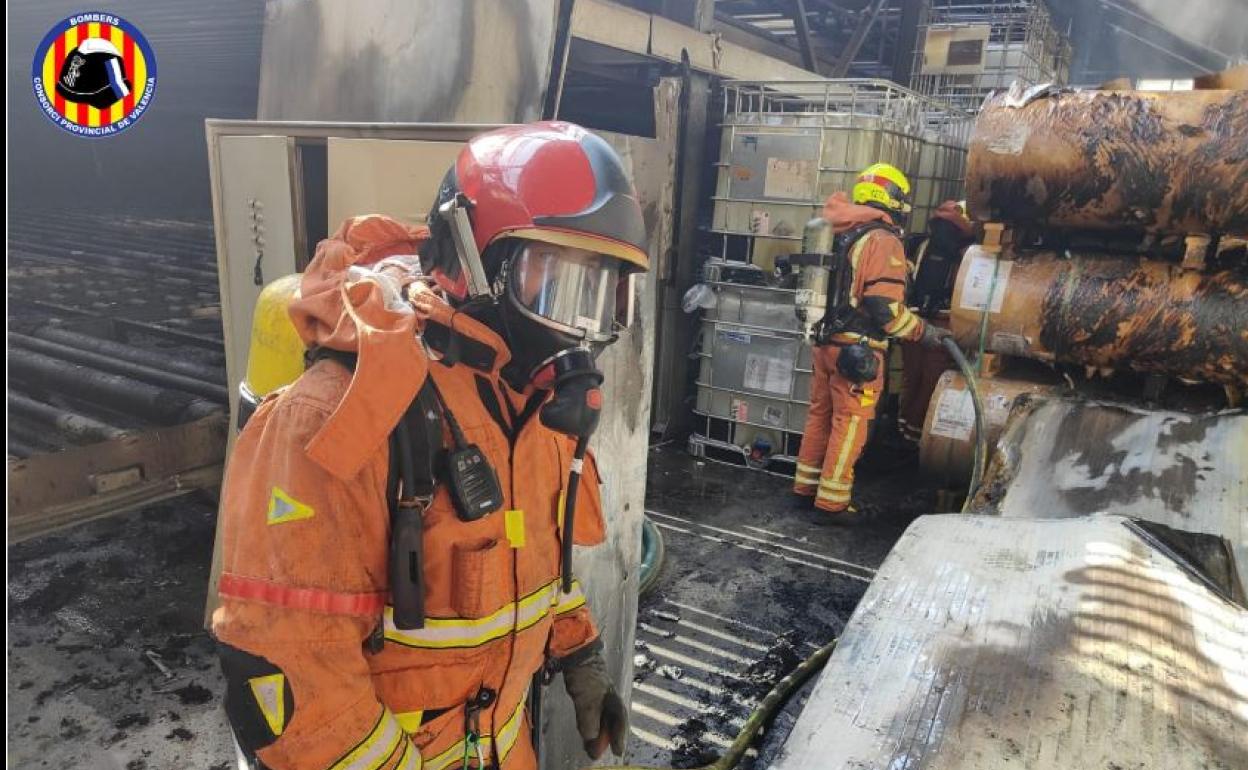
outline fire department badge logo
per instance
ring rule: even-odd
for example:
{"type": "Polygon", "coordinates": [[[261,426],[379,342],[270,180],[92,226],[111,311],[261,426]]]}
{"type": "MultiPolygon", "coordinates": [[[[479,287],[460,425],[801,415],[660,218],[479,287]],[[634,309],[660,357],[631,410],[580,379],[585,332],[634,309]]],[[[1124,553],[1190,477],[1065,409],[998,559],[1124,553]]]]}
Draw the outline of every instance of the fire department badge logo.
{"type": "Polygon", "coordinates": [[[46,35],[36,51],[32,67],[33,90],[42,112],[59,127],[73,134],[90,137],[111,136],[132,126],[147,110],[155,93],[157,74],[156,58],[150,45],[136,27],[118,16],[101,11],[73,15],[61,21],[46,35]]]}

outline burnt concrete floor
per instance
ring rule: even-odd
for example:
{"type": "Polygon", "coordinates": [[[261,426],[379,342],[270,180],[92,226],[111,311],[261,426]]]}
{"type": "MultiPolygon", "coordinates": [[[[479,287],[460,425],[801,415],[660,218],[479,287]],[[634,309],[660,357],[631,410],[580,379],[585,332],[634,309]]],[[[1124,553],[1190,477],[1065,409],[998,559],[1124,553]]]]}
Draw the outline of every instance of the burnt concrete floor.
{"type": "Polygon", "coordinates": [[[8,768],[76,767],[103,770],[224,770],[232,766],[233,752],[220,703],[223,689],[211,639],[201,630],[214,531],[215,505],[205,498],[190,496],[139,511],[93,522],[68,531],[15,545],[9,548],[9,587],[8,768]]]}
{"type": "MultiPolygon", "coordinates": [[[[646,509],[663,534],[667,557],[658,586],[640,602],[630,761],[661,766],[692,767],[708,763],[727,747],[754,706],[786,672],[841,631],[892,545],[916,516],[934,511],[936,491],[919,483],[914,460],[875,448],[860,463],[855,495],[873,514],[858,527],[835,527],[805,499],[792,495],[790,479],[698,460],[674,446],[651,450],[646,509]]],[[[761,759],[748,758],[741,767],[763,767],[787,734],[810,683],[782,713],[760,743],[761,759]]]]}
{"type": "MultiPolygon", "coordinates": [[[[786,479],[696,460],[676,446],[651,450],[648,507],[665,536],[668,560],[656,590],[642,602],[639,620],[634,716],[630,760],[680,766],[723,748],[753,704],[800,658],[840,631],[892,543],[914,516],[931,508],[932,494],[915,485],[913,468],[868,457],[860,483],[861,496],[879,511],[863,528],[824,527],[804,502],[790,496],[786,479]]],[[[9,550],[9,693],[7,766],[11,768],[78,767],[105,770],[224,770],[232,765],[232,751],[220,704],[222,688],[211,641],[201,628],[216,508],[207,498],[189,497],[13,546],[9,550]]],[[[762,748],[765,757],[792,721],[785,715],[762,748]]]]}

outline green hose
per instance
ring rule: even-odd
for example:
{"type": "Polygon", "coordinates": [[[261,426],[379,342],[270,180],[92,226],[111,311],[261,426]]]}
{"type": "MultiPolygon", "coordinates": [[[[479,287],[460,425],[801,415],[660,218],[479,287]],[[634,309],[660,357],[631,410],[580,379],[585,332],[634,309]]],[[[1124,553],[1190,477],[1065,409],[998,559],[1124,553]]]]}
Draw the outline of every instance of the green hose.
{"type": "Polygon", "coordinates": [[[666,557],[665,543],[661,532],[647,515],[643,519],[642,542],[642,562],[640,568],[640,574],[638,592],[639,597],[646,597],[658,584],[666,557]]]}
{"type": "MultiPolygon", "coordinates": [[[[726,753],[714,762],[693,770],[729,770],[737,765],[745,755],[750,745],[764,725],[770,721],[776,711],[792,694],[799,687],[824,665],[836,647],[838,640],[834,639],[818,650],[777,683],[750,715],[726,753]]],[[[668,770],[664,768],[638,765],[616,765],[584,769],[586,770],[668,770]]]]}
{"type": "Polygon", "coordinates": [[[968,511],[970,504],[982,481],[987,452],[987,440],[984,419],[984,409],[975,372],[965,357],[952,336],[945,336],[941,342],[955,362],[965,379],[972,398],[976,436],[972,474],[965,501],[962,508],[963,513],[968,511]]]}

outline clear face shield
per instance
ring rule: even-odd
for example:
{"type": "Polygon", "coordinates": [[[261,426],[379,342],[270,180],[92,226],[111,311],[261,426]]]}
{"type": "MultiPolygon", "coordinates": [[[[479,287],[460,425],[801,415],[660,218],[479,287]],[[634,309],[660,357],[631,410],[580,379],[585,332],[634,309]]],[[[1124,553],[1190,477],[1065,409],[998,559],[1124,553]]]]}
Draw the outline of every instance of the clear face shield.
{"type": "Polygon", "coordinates": [[[538,323],[591,344],[608,344],[631,317],[632,294],[628,277],[621,280],[620,259],[583,249],[532,241],[512,261],[507,282],[510,299],[521,313],[538,323]]]}

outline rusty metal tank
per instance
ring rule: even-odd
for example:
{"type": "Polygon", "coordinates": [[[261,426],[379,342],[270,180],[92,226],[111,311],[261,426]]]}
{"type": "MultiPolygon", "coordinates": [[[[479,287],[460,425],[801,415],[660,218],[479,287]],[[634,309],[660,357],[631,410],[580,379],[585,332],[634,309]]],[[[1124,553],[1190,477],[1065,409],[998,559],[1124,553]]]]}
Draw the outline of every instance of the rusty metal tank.
{"type": "MultiPolygon", "coordinates": [[[[974,419],[973,407],[965,379],[959,372],[951,370],[944,373],[939,380],[930,401],[919,444],[920,470],[928,477],[947,484],[963,484],[970,478],[975,450],[974,419]]],[[[985,410],[986,434],[990,451],[1003,431],[1016,398],[1024,394],[1038,395],[1055,393],[1061,387],[1054,382],[1035,379],[1018,379],[1003,377],[982,377],[977,380],[985,410]]]]}
{"type": "Polygon", "coordinates": [[[1158,234],[1248,233],[1248,90],[1203,90],[1168,92],[1124,91],[1081,91],[1032,89],[1029,93],[1015,90],[989,98],[979,115],[971,137],[967,170],[967,199],[972,214],[979,220],[1073,230],[1133,230],[1158,234]]]}
{"type": "Polygon", "coordinates": [[[981,340],[988,351],[1047,361],[1057,361],[1107,369],[1122,368],[1244,388],[1248,386],[1248,270],[1242,268],[1213,273],[1186,271],[1168,262],[1083,253],[1066,256],[1047,251],[1003,256],[999,261],[979,246],[969,249],[960,267],[952,298],[951,329],[962,347],[976,351],[981,340]]]}

